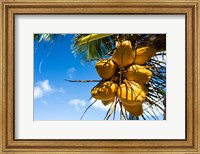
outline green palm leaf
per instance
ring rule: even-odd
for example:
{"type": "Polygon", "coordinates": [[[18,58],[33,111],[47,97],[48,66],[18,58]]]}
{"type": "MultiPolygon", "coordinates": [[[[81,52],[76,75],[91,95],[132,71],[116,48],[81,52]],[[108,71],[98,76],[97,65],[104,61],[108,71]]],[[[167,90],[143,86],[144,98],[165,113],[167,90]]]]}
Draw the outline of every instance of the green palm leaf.
{"type": "Polygon", "coordinates": [[[95,40],[97,38],[101,36],[98,36],[98,37],[95,35],[94,34],[95,38],[92,38],[92,41],[87,41],[89,42],[85,41],[90,38],[88,37],[91,35],[85,34],[78,34],[80,35],[76,35],[73,40],[76,42],[72,45],[72,49],[75,56],[80,56],[82,60],[87,61],[103,59],[104,58],[109,57],[109,53],[113,48],[115,42],[113,41],[112,36],[108,36],[108,34],[104,35],[109,37],[105,37],[95,40]],[[82,40],[84,41],[80,43],[80,40],[82,40]]]}

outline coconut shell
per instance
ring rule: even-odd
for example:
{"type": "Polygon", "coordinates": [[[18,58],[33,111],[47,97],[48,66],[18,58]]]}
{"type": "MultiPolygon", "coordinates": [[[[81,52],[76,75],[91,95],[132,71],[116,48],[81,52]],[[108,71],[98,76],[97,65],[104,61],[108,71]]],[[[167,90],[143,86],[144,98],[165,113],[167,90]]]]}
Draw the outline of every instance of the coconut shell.
{"type": "MultiPolygon", "coordinates": [[[[145,92],[147,95],[149,91],[148,91],[147,87],[143,84],[139,84],[144,92],[145,92]]],[[[134,81],[128,81],[129,83],[133,84],[137,83],[134,81]]]]}
{"type": "Polygon", "coordinates": [[[116,97],[116,91],[117,93],[118,86],[117,84],[110,81],[105,81],[107,82],[103,82],[95,86],[91,91],[91,93],[93,98],[101,100],[106,101],[114,99],[115,95],[116,97]]]}
{"type": "Polygon", "coordinates": [[[106,106],[113,102],[115,100],[111,99],[113,100],[109,100],[105,101],[104,99],[104,101],[102,100],[103,105],[106,106]]]}
{"type": "Polygon", "coordinates": [[[101,60],[97,62],[95,66],[96,70],[100,77],[106,80],[111,78],[115,73],[117,68],[117,65],[115,64],[114,63],[111,59],[107,60],[101,60]]]}
{"type": "Polygon", "coordinates": [[[146,97],[146,93],[143,89],[143,85],[142,87],[140,84],[133,81],[128,84],[129,83],[124,83],[119,86],[117,92],[117,94],[122,102],[122,104],[131,105],[142,105],[142,104],[144,101],[146,97]]]}
{"type": "Polygon", "coordinates": [[[137,64],[141,65],[144,64],[152,58],[150,57],[153,57],[157,51],[157,50],[154,45],[150,45],[148,46],[142,47],[137,49],[136,51],[136,55],[134,63],[137,64]]]}
{"type": "Polygon", "coordinates": [[[127,66],[132,64],[134,61],[134,56],[132,46],[130,41],[129,40],[125,40],[127,41],[124,41],[120,43],[119,44],[117,47],[117,48],[113,54],[112,59],[118,66],[123,68],[127,66]]]}
{"type": "Polygon", "coordinates": [[[128,67],[124,73],[125,76],[127,80],[132,81],[139,82],[137,83],[143,84],[147,82],[149,82],[150,78],[151,80],[152,73],[151,71],[147,69],[143,66],[137,65],[130,65],[132,66],[128,67]]]}
{"type": "Polygon", "coordinates": [[[141,116],[143,113],[143,109],[142,105],[130,105],[122,104],[125,109],[130,113],[135,116],[141,116]]]}
{"type": "Polygon", "coordinates": [[[144,84],[141,85],[143,90],[147,95],[149,91],[148,90],[144,84]]]}

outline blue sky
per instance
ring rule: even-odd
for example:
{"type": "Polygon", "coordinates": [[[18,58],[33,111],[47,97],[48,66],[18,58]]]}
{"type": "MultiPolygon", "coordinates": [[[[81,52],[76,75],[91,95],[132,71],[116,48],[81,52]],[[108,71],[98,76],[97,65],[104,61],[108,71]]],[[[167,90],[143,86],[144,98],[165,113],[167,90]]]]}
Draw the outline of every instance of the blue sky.
{"type": "MultiPolygon", "coordinates": [[[[80,57],[75,57],[72,52],[71,47],[73,35],[66,35],[62,40],[60,36],[53,42],[47,42],[43,41],[39,43],[36,40],[34,43],[34,120],[79,120],[86,107],[92,102],[88,100],[91,96],[90,91],[97,83],[78,83],[67,82],[63,79],[81,80],[94,79],[101,79],[97,74],[94,66],[95,62],[86,63],[81,63],[80,57]]],[[[82,120],[102,120],[106,114],[108,107],[104,107],[100,102],[96,102],[95,105],[90,108],[82,120]]],[[[118,119],[118,117],[115,118],[118,119]]]]}

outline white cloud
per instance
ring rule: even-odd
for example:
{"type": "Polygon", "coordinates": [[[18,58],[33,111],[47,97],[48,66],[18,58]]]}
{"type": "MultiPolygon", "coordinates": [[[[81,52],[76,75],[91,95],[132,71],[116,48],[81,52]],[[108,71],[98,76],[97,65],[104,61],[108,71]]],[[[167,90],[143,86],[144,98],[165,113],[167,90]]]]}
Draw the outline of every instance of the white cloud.
{"type": "Polygon", "coordinates": [[[41,102],[46,105],[48,104],[48,102],[42,99],[41,102]]]}
{"type": "Polygon", "coordinates": [[[63,88],[61,88],[56,91],[64,94],[65,92],[63,88]]]}
{"type": "MultiPolygon", "coordinates": [[[[110,106],[111,105],[104,106],[102,102],[100,101],[102,100],[98,100],[91,106],[94,108],[102,110],[108,110],[110,106]]],[[[90,103],[93,103],[95,100],[93,97],[90,101],[90,103]]]]}
{"type": "MultiPolygon", "coordinates": [[[[100,101],[102,100],[97,100],[92,106],[93,108],[101,110],[108,111],[108,110],[110,107],[110,105],[104,106],[102,102],[100,101]]],[[[116,107],[116,111],[120,112],[118,111],[120,111],[120,107],[119,102],[116,107]]],[[[95,100],[93,97],[90,102],[91,103],[93,103],[95,100]]],[[[114,105],[113,104],[113,106],[114,106],[114,105]]]]}
{"type": "MultiPolygon", "coordinates": [[[[92,98],[89,103],[89,104],[83,99],[73,99],[69,101],[69,104],[73,106],[74,106],[74,108],[78,111],[80,111],[87,108],[85,107],[88,106],[88,105],[93,103],[95,100],[96,99],[92,98]]],[[[102,111],[108,111],[110,107],[110,105],[104,106],[101,101],[102,100],[98,100],[90,107],[92,107],[91,109],[92,111],[92,108],[95,109],[102,111]]],[[[120,112],[120,107],[119,102],[116,107],[116,111],[119,112],[120,112]]]]}
{"type": "Polygon", "coordinates": [[[45,95],[48,95],[55,92],[64,93],[64,90],[62,88],[58,89],[52,88],[52,87],[49,82],[49,80],[45,79],[47,80],[41,81],[39,81],[37,82],[35,87],[34,88],[34,99],[41,98],[45,95]]]}
{"type": "Polygon", "coordinates": [[[37,98],[39,98],[43,96],[43,92],[41,88],[39,87],[34,87],[34,96],[35,100],[37,98]]]}
{"type": "Polygon", "coordinates": [[[48,80],[43,80],[45,81],[40,81],[36,84],[40,87],[41,87],[41,89],[45,92],[52,92],[53,90],[50,85],[48,80]]]}
{"type": "Polygon", "coordinates": [[[74,74],[76,71],[76,70],[73,66],[71,69],[70,67],[67,71],[67,74],[70,79],[72,79],[74,75],[74,74]]]}
{"type": "Polygon", "coordinates": [[[74,106],[76,110],[81,110],[82,108],[86,106],[86,101],[82,99],[73,99],[69,101],[70,104],[74,106]]]}

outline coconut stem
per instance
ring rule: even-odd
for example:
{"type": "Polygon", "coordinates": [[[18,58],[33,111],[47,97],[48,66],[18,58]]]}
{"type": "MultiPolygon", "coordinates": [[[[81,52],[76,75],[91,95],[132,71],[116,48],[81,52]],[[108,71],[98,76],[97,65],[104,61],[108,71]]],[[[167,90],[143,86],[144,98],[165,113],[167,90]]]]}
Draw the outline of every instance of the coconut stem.
{"type": "MultiPolygon", "coordinates": [[[[108,120],[109,117],[108,117],[110,112],[110,110],[112,112],[111,110],[113,105],[115,101],[112,102],[107,112],[105,117],[104,117],[104,120],[108,120]],[[107,118],[108,117],[108,118],[107,118]]],[[[110,114],[111,115],[111,114],[110,114]]]]}
{"type": "Polygon", "coordinates": [[[122,102],[119,102],[120,106],[121,114],[121,120],[126,120],[125,117],[124,112],[123,114],[122,102]]]}
{"type": "Polygon", "coordinates": [[[80,119],[81,121],[83,117],[87,111],[97,100],[97,98],[93,103],[88,106],[81,117],[80,119]]]}
{"type": "Polygon", "coordinates": [[[136,39],[135,46],[133,55],[134,57],[134,62],[132,63],[135,63],[136,56],[136,52],[138,44],[137,40],[136,39]]]}

